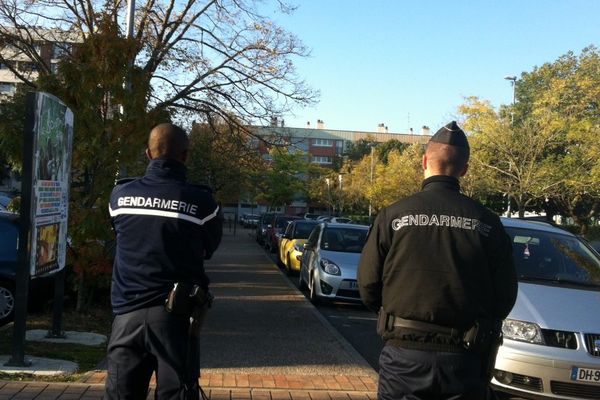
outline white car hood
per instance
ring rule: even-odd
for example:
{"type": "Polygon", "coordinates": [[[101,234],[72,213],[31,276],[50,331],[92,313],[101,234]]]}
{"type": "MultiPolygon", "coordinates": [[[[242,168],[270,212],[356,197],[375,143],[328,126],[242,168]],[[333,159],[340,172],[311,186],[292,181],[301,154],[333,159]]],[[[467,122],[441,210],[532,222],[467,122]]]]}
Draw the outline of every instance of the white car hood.
{"type": "Polygon", "coordinates": [[[517,301],[511,312],[507,318],[537,323],[542,328],[589,333],[600,333],[600,319],[597,314],[600,309],[600,291],[596,290],[567,288],[563,286],[544,285],[520,282],[517,301]]]}

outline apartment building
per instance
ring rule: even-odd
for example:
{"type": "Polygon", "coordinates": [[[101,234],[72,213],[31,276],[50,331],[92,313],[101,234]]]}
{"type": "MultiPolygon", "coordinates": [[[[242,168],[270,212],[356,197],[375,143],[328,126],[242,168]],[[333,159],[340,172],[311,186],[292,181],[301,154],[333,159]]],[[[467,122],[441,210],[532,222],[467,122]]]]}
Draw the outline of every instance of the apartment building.
{"type": "MultiPolygon", "coordinates": [[[[306,126],[300,128],[286,127],[284,122],[273,118],[270,125],[265,127],[259,126],[249,127],[257,137],[253,139],[253,143],[264,158],[269,159],[269,148],[275,145],[286,146],[290,152],[298,151],[306,155],[310,162],[325,167],[333,168],[336,162],[336,158],[340,159],[348,148],[349,144],[364,139],[368,139],[381,143],[393,140],[397,140],[403,143],[412,144],[417,143],[426,144],[431,136],[429,128],[423,127],[420,132],[396,133],[392,132],[382,123],[378,125],[376,130],[372,131],[335,130],[326,128],[324,121],[319,119],[314,126],[307,122],[306,126]]],[[[248,213],[265,212],[270,205],[264,204],[252,204],[249,198],[236,205],[225,205],[225,212],[230,215],[248,213]]],[[[324,205],[309,205],[305,199],[299,197],[284,209],[277,209],[276,211],[292,214],[299,214],[311,211],[318,212],[324,212],[324,205]]]]}
{"type": "Polygon", "coordinates": [[[291,151],[299,151],[308,155],[310,162],[327,167],[334,166],[335,156],[343,156],[350,143],[365,139],[373,140],[380,143],[395,140],[408,144],[419,143],[426,144],[431,136],[429,127],[423,127],[418,134],[411,131],[407,133],[396,133],[390,132],[383,122],[377,126],[377,130],[372,132],[363,131],[341,130],[326,129],[324,121],[319,119],[314,128],[308,121],[305,127],[299,128],[286,127],[284,123],[273,118],[269,127],[252,127],[253,132],[265,140],[263,141],[255,140],[256,145],[261,153],[267,155],[271,144],[276,145],[284,145],[291,151]]]}
{"type": "Polygon", "coordinates": [[[65,32],[50,30],[39,30],[20,33],[14,36],[33,37],[33,47],[23,43],[6,44],[0,48],[0,96],[12,95],[15,91],[18,84],[23,83],[24,80],[30,81],[34,81],[38,78],[40,61],[49,67],[51,72],[55,72],[60,59],[71,51],[73,44],[82,41],[72,34],[65,32]]]}

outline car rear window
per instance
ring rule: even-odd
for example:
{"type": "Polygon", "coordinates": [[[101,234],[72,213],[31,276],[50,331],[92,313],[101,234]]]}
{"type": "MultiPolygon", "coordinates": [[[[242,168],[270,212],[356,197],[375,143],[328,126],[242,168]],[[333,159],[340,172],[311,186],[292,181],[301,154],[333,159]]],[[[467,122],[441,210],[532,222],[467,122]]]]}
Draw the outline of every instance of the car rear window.
{"type": "Polygon", "coordinates": [[[316,221],[314,224],[307,224],[305,223],[301,224],[297,224],[296,229],[294,233],[294,239],[308,239],[309,236],[312,231],[316,225],[316,221]]]}
{"type": "Polygon", "coordinates": [[[366,240],[368,229],[344,228],[327,228],[323,233],[321,244],[321,248],[325,250],[342,252],[357,253],[361,252],[366,240]]]}

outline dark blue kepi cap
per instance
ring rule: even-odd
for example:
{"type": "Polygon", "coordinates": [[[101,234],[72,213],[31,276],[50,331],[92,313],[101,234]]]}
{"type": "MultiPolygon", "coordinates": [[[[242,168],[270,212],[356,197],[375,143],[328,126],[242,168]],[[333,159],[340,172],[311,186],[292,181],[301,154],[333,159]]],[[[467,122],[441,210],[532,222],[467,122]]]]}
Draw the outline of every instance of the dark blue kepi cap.
{"type": "Polygon", "coordinates": [[[464,132],[458,125],[454,120],[441,128],[431,137],[430,141],[445,144],[456,146],[458,147],[469,148],[468,140],[464,132]]]}

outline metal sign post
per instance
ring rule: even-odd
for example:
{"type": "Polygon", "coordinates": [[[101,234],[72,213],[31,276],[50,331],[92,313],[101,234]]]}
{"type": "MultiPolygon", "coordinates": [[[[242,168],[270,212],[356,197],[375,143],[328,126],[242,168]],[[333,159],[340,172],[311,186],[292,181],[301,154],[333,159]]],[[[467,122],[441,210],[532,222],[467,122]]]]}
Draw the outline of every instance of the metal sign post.
{"type": "Polygon", "coordinates": [[[23,166],[20,214],[20,229],[18,249],[18,265],[16,273],[14,318],[12,356],[5,365],[9,366],[24,367],[31,365],[31,361],[25,359],[25,343],[27,307],[30,272],[30,253],[29,249],[31,220],[31,203],[33,167],[33,151],[35,115],[35,93],[28,93],[26,107],[26,118],[23,145],[23,166]]]}

